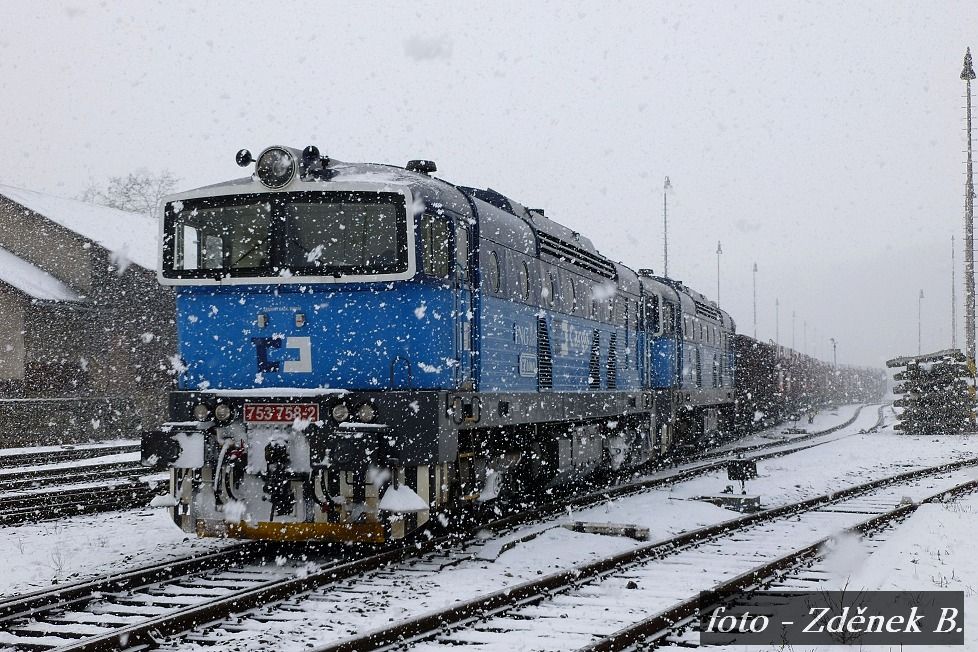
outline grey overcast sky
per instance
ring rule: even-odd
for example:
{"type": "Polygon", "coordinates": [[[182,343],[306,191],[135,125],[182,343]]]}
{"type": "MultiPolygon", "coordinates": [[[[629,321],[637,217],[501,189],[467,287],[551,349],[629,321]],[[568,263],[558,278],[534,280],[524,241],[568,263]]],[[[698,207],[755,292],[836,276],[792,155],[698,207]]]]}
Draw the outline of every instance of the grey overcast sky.
{"type": "Polygon", "coordinates": [[[978,46],[978,2],[576,2],[194,3],[190,2],[5,2],[0,33],[1,183],[72,197],[89,183],[139,168],[172,170],[187,188],[241,175],[232,158],[240,147],[316,144],[335,159],[403,163],[412,158],[432,158],[442,177],[457,183],[495,188],[589,236],[603,253],[634,267],[662,268],[662,184],[670,175],[670,273],[714,298],[717,290],[716,243],[722,240],[720,304],[734,315],[740,332],[752,333],[751,263],[757,261],[758,336],[806,349],[830,360],[830,336],[839,341],[839,362],[874,365],[917,348],[917,296],[924,289],[923,348],[936,349],[950,345],[950,238],[956,235],[961,262],[965,137],[961,67],[965,46],[978,46]],[[775,298],[781,305],[780,330],[775,321],[775,298]]]}

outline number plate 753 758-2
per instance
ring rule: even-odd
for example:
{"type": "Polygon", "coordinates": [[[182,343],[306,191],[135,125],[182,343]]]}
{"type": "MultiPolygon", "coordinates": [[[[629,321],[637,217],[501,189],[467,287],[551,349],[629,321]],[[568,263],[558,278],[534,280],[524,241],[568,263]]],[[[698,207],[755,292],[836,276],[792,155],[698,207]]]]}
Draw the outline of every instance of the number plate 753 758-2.
{"type": "Polygon", "coordinates": [[[254,423],[279,423],[286,422],[291,423],[297,419],[311,421],[319,421],[319,405],[314,403],[246,403],[244,407],[244,421],[254,423]]]}

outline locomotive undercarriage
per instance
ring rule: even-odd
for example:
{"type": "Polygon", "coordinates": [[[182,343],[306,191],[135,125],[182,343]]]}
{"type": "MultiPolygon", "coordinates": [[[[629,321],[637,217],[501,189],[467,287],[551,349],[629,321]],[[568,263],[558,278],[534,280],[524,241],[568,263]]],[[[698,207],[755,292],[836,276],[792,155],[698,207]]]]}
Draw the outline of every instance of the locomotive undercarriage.
{"type": "MultiPolygon", "coordinates": [[[[182,529],[202,535],[289,540],[319,539],[376,542],[405,538],[429,522],[446,522],[445,515],[502,501],[519,504],[548,489],[610,473],[625,472],[666,454],[674,438],[684,432],[670,426],[669,393],[596,392],[583,399],[589,409],[600,404],[607,413],[625,406],[627,413],[545,421],[529,419],[548,407],[561,406],[567,413],[585,410],[568,395],[550,394],[524,397],[537,403],[523,407],[514,395],[462,394],[445,392],[379,393],[369,395],[379,415],[377,424],[353,423],[246,424],[238,419],[226,425],[186,420],[186,413],[203,395],[181,391],[174,402],[174,416],[185,418],[160,432],[144,434],[144,463],[169,464],[173,469],[170,489],[173,519],[182,529]],[[394,417],[407,409],[410,419],[398,423],[394,417]]],[[[323,415],[337,396],[320,398],[323,415]]],[[[250,398],[231,401],[238,415],[250,398]]],[[[278,401],[310,401],[292,397],[278,401]]]]}

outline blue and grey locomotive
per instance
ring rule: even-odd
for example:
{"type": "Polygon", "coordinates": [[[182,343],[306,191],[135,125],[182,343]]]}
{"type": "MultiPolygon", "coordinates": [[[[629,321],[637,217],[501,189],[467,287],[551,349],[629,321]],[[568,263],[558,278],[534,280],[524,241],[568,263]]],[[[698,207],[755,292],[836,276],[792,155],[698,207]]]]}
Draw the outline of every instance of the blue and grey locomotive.
{"type": "Polygon", "coordinates": [[[255,167],[252,176],[167,197],[162,203],[159,281],[176,287],[180,384],[170,397],[171,423],[143,437],[144,462],[171,469],[172,518],[187,532],[252,538],[381,541],[403,538],[442,511],[581,479],[603,470],[626,470],[732,428],[734,387],[733,321],[716,304],[676,281],[634,271],[599,254],[587,238],[493,190],[457,186],[434,177],[431,161],[412,161],[405,167],[335,161],[310,148],[268,147],[255,160],[245,149],[237,154],[238,165],[255,167]]]}

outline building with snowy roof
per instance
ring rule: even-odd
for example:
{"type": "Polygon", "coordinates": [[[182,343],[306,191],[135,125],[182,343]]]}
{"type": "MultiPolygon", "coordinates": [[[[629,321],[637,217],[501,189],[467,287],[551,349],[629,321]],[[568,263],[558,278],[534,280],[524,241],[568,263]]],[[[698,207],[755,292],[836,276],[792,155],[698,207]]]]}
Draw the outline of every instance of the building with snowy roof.
{"type": "Polygon", "coordinates": [[[115,436],[134,436],[140,427],[153,427],[165,418],[166,398],[172,379],[168,357],[172,352],[175,333],[173,292],[156,282],[158,223],[153,217],[0,185],[0,430],[0,446],[39,441],[66,441],[115,436]]]}

